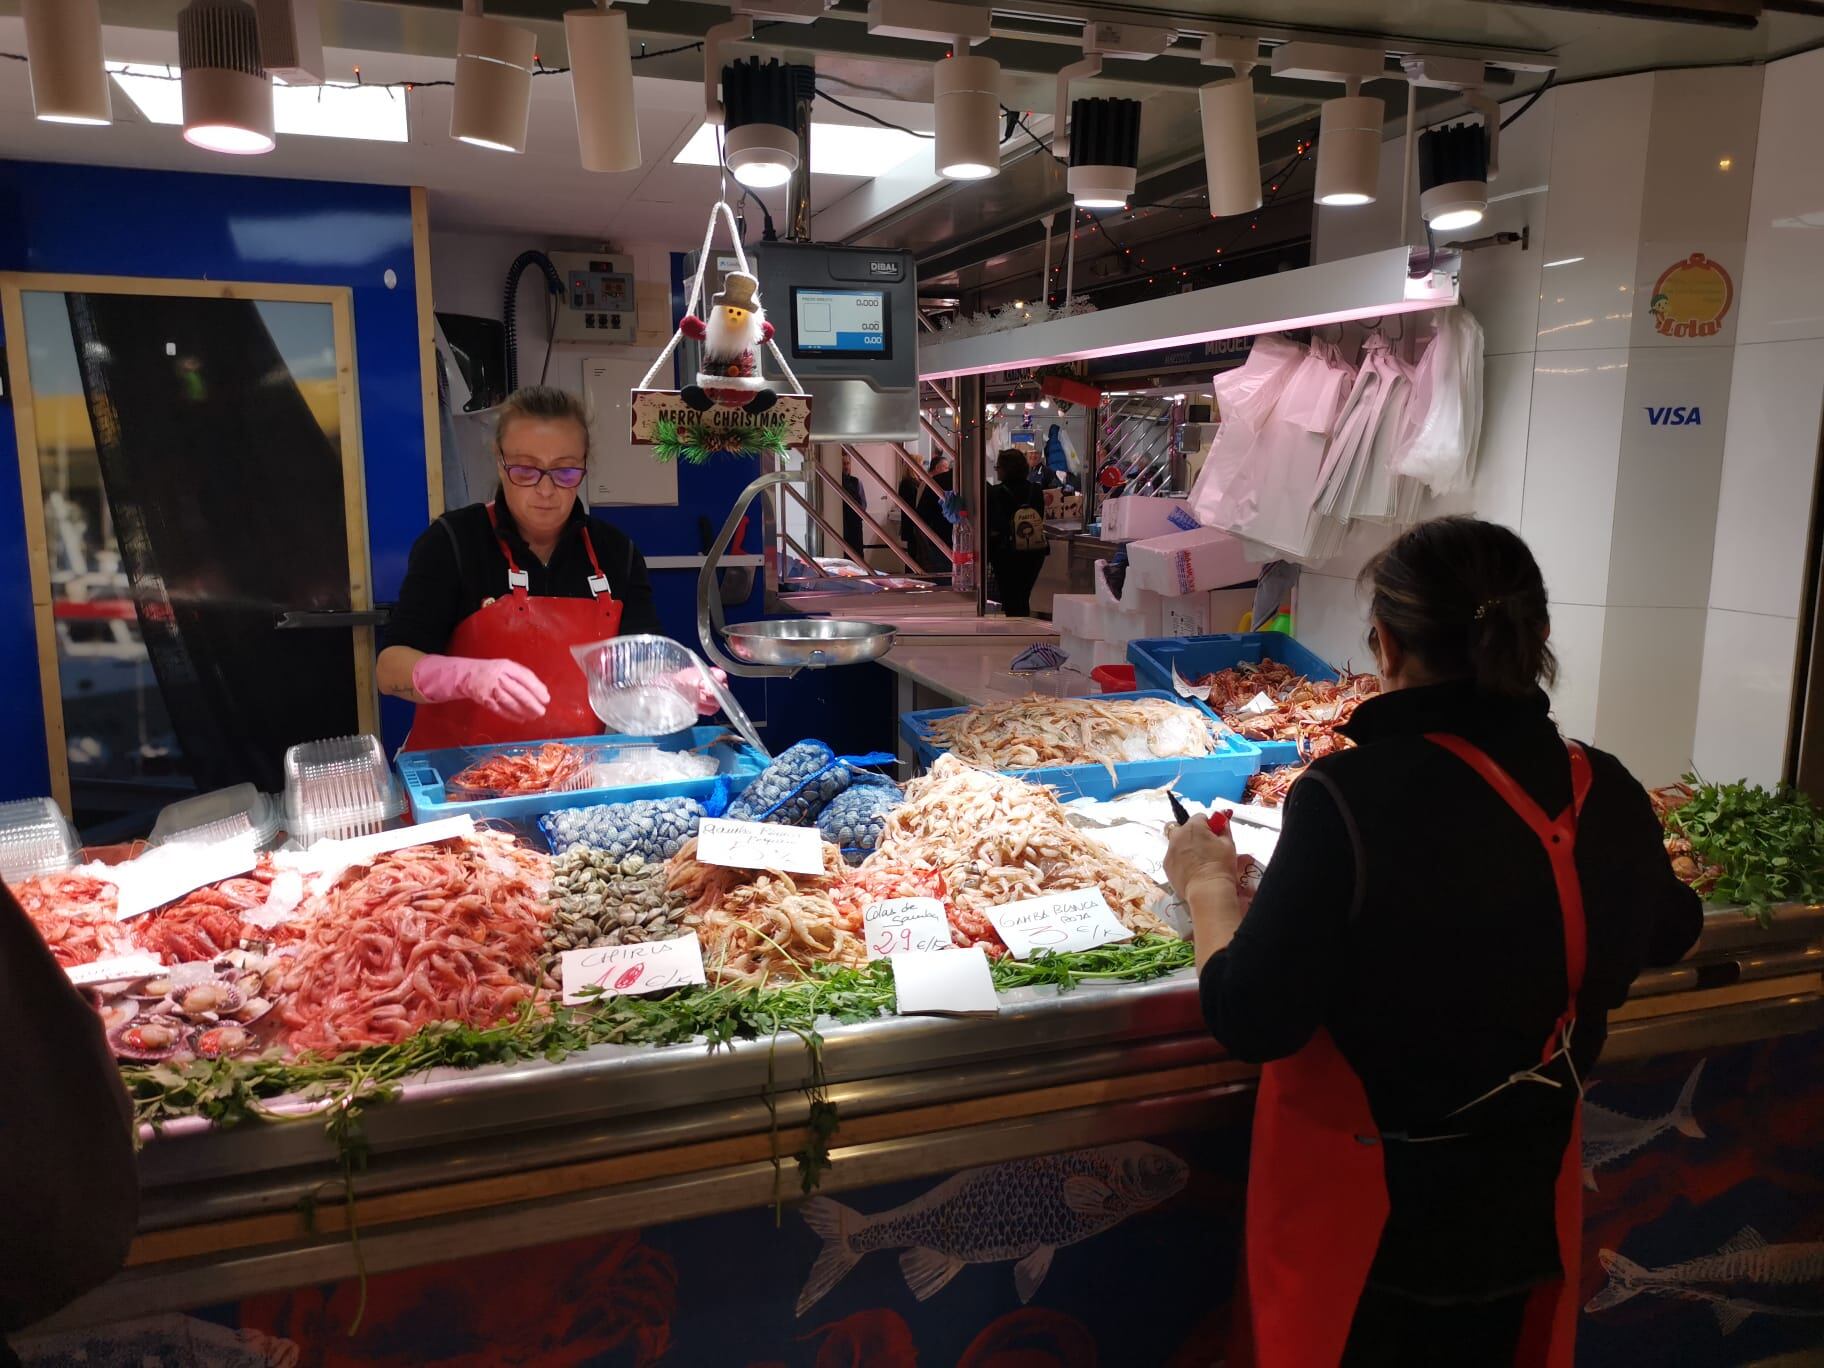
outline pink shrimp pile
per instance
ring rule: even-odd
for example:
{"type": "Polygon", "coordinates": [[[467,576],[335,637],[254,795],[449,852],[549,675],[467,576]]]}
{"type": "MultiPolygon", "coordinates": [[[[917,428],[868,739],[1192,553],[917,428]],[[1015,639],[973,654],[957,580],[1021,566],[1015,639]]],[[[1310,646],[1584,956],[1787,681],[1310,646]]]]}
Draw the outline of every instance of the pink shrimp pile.
{"type": "Polygon", "coordinates": [[[472,838],[392,852],[344,875],[330,890],[306,902],[308,934],[284,974],[278,1011],[293,1049],[329,1055],[362,1045],[399,1042],[431,1022],[454,1021],[480,1028],[496,1024],[541,994],[536,965],[553,911],[546,897],[550,874],[550,858],[522,848],[502,833],[479,831],[472,838]]]}
{"type": "Polygon", "coordinates": [[[90,963],[102,958],[131,953],[134,947],[125,927],[116,922],[117,892],[114,884],[74,872],[57,872],[32,877],[10,886],[13,893],[53,953],[59,965],[67,968],[90,963]]]}
{"type": "Polygon", "coordinates": [[[131,935],[140,948],[156,954],[167,964],[211,960],[249,939],[284,944],[302,938],[304,928],[296,922],[285,922],[265,929],[246,922],[242,915],[266,905],[275,871],[270,856],[262,854],[256,867],[247,874],[200,888],[167,906],[131,923],[131,935]]]}

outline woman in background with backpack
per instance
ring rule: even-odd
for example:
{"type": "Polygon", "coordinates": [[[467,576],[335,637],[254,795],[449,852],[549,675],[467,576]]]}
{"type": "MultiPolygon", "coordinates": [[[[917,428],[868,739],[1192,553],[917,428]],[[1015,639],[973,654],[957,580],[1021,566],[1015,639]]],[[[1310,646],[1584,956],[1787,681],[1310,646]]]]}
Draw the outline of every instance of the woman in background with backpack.
{"type": "Polygon", "coordinates": [[[996,465],[998,483],[987,488],[985,525],[988,558],[998,584],[1004,613],[1011,618],[1031,615],[1030,596],[1048,553],[1048,538],[1043,517],[1043,491],[1029,481],[1027,456],[1015,447],[1000,451],[996,465]]]}

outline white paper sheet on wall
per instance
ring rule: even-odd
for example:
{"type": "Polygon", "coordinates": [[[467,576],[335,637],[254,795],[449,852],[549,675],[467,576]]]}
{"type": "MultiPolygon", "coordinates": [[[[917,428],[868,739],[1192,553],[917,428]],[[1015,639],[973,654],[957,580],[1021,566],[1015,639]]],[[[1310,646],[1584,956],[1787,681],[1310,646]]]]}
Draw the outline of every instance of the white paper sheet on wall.
{"type": "Polygon", "coordinates": [[[651,358],[643,357],[591,357],[582,360],[583,387],[593,414],[587,495],[590,507],[637,506],[676,506],[679,502],[677,462],[661,462],[654,458],[651,448],[633,445],[630,436],[630,390],[641,382],[651,358]]]}

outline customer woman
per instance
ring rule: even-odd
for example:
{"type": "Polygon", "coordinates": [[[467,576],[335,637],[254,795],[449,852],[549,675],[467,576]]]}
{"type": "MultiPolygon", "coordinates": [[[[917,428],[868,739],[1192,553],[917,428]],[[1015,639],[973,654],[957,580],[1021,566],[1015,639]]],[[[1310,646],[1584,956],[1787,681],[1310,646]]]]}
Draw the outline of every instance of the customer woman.
{"type": "Polygon", "coordinates": [[[1425,522],[1397,539],[1363,573],[1372,594],[1369,640],[1386,692],[1362,705],[1344,730],[1357,746],[1315,761],[1290,792],[1280,842],[1252,904],[1242,911],[1232,843],[1194,822],[1174,833],[1166,869],[1194,915],[1204,1014],[1212,1032],[1238,1058],[1262,1063],[1247,1199],[1244,1338],[1257,1365],[1570,1365],[1575,1324],[1580,1228],[1578,1101],[1615,1009],[1642,967],[1680,959],[1701,929],[1700,900],[1673,877],[1646,793],[1615,757],[1559,736],[1540,685],[1554,679],[1545,588],[1531,552],[1514,532],[1466,517],[1425,522]]]}
{"type": "MultiPolygon", "coordinates": [[[[951,549],[953,534],[952,525],[943,517],[943,496],[927,486],[921,486],[915,510],[925,525],[944,539],[942,546],[935,543],[914,529],[912,555],[926,575],[949,575],[952,571],[951,549]]],[[[933,482],[944,493],[951,492],[953,485],[953,464],[949,456],[940,452],[931,459],[928,470],[933,482]]]]}
{"type": "Polygon", "coordinates": [[[1031,616],[1030,596],[1049,551],[1043,517],[1044,500],[1042,487],[1029,479],[1028,456],[1017,447],[1001,450],[996,461],[997,483],[987,488],[984,528],[990,565],[994,573],[1004,614],[1009,617],[1031,616]]]}
{"type": "MultiPolygon", "coordinates": [[[[586,681],[569,648],[614,636],[661,632],[643,557],[627,534],[585,511],[578,498],[590,451],[587,409],[576,395],[544,386],[519,389],[501,405],[493,440],[502,480],[493,500],[452,510],[433,522],[414,544],[377,667],[380,689],[418,704],[405,750],[586,735],[602,730],[588,700],[586,681]]],[[[704,698],[699,708],[714,711],[714,699],[704,698]]]]}

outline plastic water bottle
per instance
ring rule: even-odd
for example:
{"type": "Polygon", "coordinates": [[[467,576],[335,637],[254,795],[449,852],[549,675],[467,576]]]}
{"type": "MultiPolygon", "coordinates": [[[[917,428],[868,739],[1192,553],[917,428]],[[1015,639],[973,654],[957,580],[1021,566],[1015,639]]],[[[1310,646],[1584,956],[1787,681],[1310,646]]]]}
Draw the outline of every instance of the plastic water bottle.
{"type": "Polygon", "coordinates": [[[952,539],[953,589],[964,594],[975,592],[977,570],[972,522],[966,512],[954,526],[952,539]]]}

